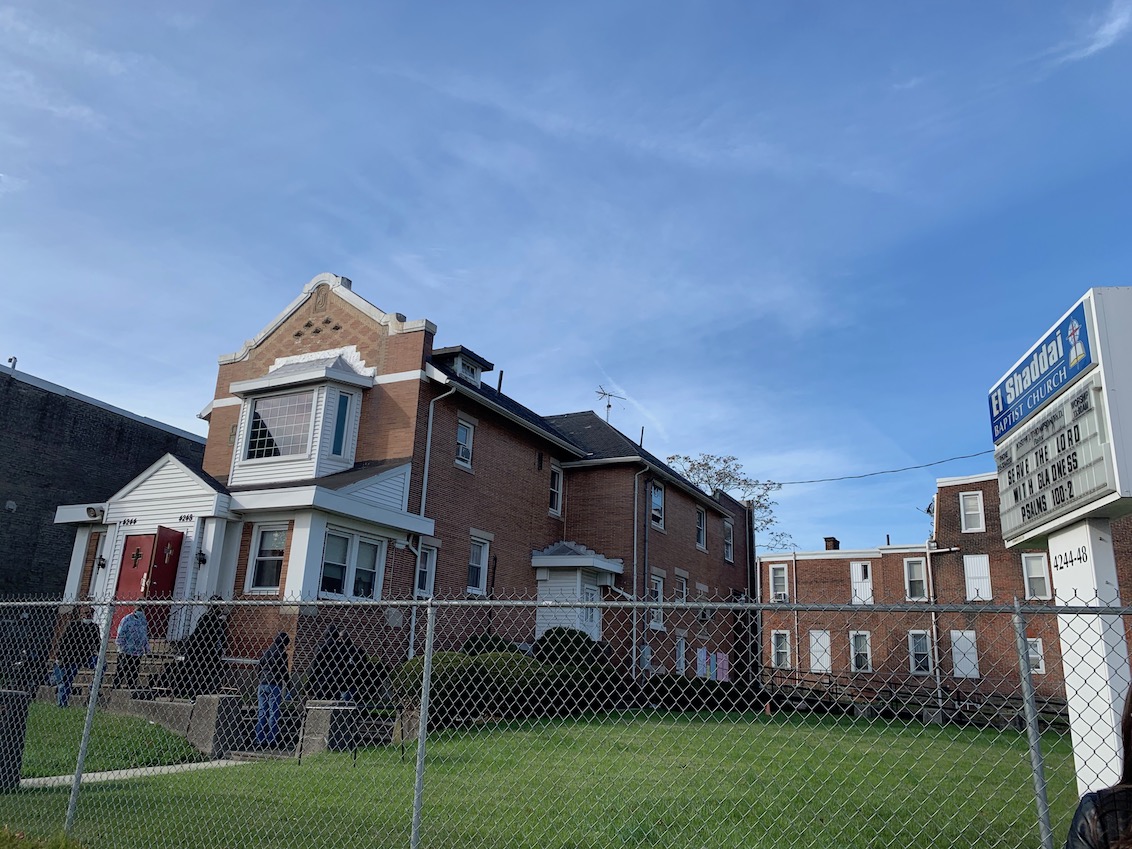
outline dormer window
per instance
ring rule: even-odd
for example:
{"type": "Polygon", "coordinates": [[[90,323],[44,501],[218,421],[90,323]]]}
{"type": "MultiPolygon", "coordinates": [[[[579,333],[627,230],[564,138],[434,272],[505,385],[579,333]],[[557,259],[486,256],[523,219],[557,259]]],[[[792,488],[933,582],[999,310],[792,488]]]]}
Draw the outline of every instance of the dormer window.
{"type": "Polygon", "coordinates": [[[456,368],[457,372],[460,377],[477,386],[480,384],[480,369],[478,365],[463,357],[458,357],[456,361],[456,368]]]}
{"type": "Polygon", "coordinates": [[[314,391],[306,391],[257,398],[251,401],[251,419],[248,443],[245,458],[250,460],[304,454],[308,452],[310,441],[314,391]]]}

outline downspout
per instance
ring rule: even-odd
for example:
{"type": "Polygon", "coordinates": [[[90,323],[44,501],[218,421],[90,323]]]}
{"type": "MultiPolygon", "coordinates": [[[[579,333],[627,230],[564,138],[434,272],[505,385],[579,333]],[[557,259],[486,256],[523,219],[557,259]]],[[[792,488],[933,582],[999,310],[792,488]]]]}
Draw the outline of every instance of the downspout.
{"type": "Polygon", "coordinates": [[[426,443],[423,467],[422,489],[419,515],[424,517],[426,508],[428,483],[434,415],[434,407],[436,402],[453,395],[457,390],[455,385],[449,391],[436,397],[430,401],[426,433],[426,443]]]}
{"type": "MultiPolygon", "coordinates": [[[[744,503],[747,541],[746,549],[747,587],[747,599],[749,604],[753,600],[757,605],[761,600],[761,578],[757,553],[757,532],[754,521],[753,502],[747,499],[744,503]]],[[[751,680],[762,681],[762,660],[761,656],[762,640],[762,607],[755,607],[752,633],[748,635],[748,656],[751,680]]]]}
{"type": "MultiPolygon", "coordinates": [[[[410,660],[415,656],[415,634],[417,619],[417,605],[414,603],[411,608],[410,619],[410,623],[409,640],[407,652],[407,659],[410,660]]],[[[411,597],[415,601],[417,597],[417,571],[419,568],[420,553],[419,548],[414,548],[409,540],[406,538],[406,548],[415,555],[415,566],[413,571],[411,583],[412,587],[411,597]]]]}
{"type": "MultiPolygon", "coordinates": [[[[653,477],[643,479],[647,493],[644,527],[641,599],[647,599],[651,594],[651,567],[649,557],[649,551],[651,532],[651,506],[653,477]]],[[[653,615],[651,608],[648,614],[641,622],[642,640],[642,653],[647,646],[650,652],[649,659],[650,669],[652,665],[651,647],[649,635],[650,623],[653,615]]]]}
{"type": "Polygon", "coordinates": [[[925,545],[926,567],[928,587],[929,602],[932,608],[931,617],[931,645],[934,676],[936,704],[939,712],[939,721],[942,722],[943,702],[939,650],[938,614],[935,608],[937,603],[934,585],[934,579],[931,556],[931,541],[929,540],[925,545]]]}
{"type": "MultiPolygon", "coordinates": [[[[422,474],[422,488],[419,515],[424,517],[426,508],[434,414],[435,403],[456,393],[456,386],[452,386],[449,391],[437,396],[430,401],[426,432],[426,443],[422,474]]],[[[415,650],[415,633],[417,622],[416,585],[416,569],[412,577],[412,595],[414,603],[411,609],[411,615],[409,644],[407,653],[408,659],[413,659],[415,650]]],[[[416,564],[419,569],[419,549],[413,549],[410,544],[409,548],[416,556],[416,564]]]]}
{"type": "MultiPolygon", "coordinates": [[[[633,522],[633,585],[632,600],[635,602],[639,600],[638,592],[639,580],[638,539],[639,501],[640,487],[638,478],[649,469],[646,464],[634,477],[633,522]]],[[[632,656],[631,663],[633,671],[633,679],[637,679],[639,660],[639,624],[640,614],[639,607],[634,605],[632,615],[632,656]]]]}
{"type": "MultiPolygon", "coordinates": [[[[800,632],[799,611],[795,608],[794,614],[795,650],[794,662],[795,676],[796,681],[801,681],[800,662],[800,632]]],[[[792,553],[792,569],[793,589],[791,597],[796,606],[799,602],[798,596],[797,561],[797,553],[795,549],[792,553]]]]}

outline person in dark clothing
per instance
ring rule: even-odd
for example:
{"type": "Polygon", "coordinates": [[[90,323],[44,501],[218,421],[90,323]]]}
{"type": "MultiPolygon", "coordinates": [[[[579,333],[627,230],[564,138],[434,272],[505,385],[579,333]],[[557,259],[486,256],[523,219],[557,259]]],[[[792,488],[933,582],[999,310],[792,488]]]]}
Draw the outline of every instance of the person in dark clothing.
{"type": "Polygon", "coordinates": [[[289,636],[284,632],[279,632],[271,645],[265,651],[258,661],[258,672],[259,682],[258,691],[257,720],[255,728],[255,742],[257,746],[270,746],[275,744],[278,738],[280,714],[283,692],[289,681],[287,648],[290,642],[289,636]]]}
{"type": "MultiPolygon", "coordinates": [[[[168,690],[176,698],[194,698],[198,695],[216,693],[219,689],[228,643],[228,609],[216,604],[210,607],[199,619],[192,633],[185,641],[180,652],[165,668],[155,684],[157,688],[168,690]]],[[[217,596],[213,601],[221,600],[217,596]]]]}
{"type": "Polygon", "coordinates": [[[85,665],[93,667],[97,659],[102,635],[97,625],[89,619],[81,616],[78,609],[73,609],[60,639],[57,652],[58,670],[56,674],[57,695],[56,702],[59,707],[68,707],[72,687],[79,667],[85,665]]]}
{"type": "Polygon", "coordinates": [[[332,626],[327,628],[322,641],[311,664],[308,681],[307,695],[313,699],[351,701],[357,698],[361,674],[366,661],[364,654],[355,646],[346,631],[332,626]]]}
{"type": "Polygon", "coordinates": [[[1066,843],[1066,849],[1132,849],[1132,687],[1126,695],[1121,727],[1123,742],[1123,766],[1120,781],[1114,786],[1085,794],[1082,798],[1071,823],[1066,843]]]}

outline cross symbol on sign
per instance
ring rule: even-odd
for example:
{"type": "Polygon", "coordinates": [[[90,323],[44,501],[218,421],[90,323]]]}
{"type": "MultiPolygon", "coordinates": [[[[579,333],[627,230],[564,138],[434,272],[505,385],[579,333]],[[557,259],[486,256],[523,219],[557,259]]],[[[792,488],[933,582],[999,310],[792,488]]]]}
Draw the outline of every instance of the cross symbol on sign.
{"type": "Polygon", "coordinates": [[[173,547],[171,543],[167,543],[164,549],[165,565],[168,565],[170,560],[173,553],[173,547]]]}
{"type": "Polygon", "coordinates": [[[139,546],[131,556],[131,558],[133,561],[133,567],[136,568],[139,561],[143,555],[142,551],[139,546]]]}

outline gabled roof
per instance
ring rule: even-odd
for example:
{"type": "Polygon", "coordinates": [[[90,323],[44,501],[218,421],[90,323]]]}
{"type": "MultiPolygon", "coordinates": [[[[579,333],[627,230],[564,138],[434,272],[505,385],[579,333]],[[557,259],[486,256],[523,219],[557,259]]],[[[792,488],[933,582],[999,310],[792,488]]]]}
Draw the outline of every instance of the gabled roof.
{"type": "Polygon", "coordinates": [[[579,458],[585,457],[585,450],[570,439],[541,416],[504,394],[487,386],[471,383],[454,372],[448,359],[431,359],[425,372],[431,377],[451,386],[464,396],[475,400],[563,449],[569,454],[579,458]]]}
{"type": "Polygon", "coordinates": [[[494,364],[484,358],[465,346],[460,345],[441,348],[437,348],[432,351],[432,355],[434,361],[443,360],[451,361],[458,356],[471,361],[480,366],[481,370],[489,372],[494,369],[494,364]]]}
{"type": "Polygon", "coordinates": [[[610,559],[574,541],[559,541],[541,550],[532,552],[532,568],[565,568],[569,569],[590,568],[619,575],[623,573],[623,561],[619,559],[610,559]]]}
{"type": "Polygon", "coordinates": [[[403,315],[386,313],[352,291],[352,280],[330,273],[323,273],[316,276],[304,286],[302,293],[294,300],[252,339],[247,340],[239,351],[218,357],[221,364],[240,361],[309,300],[320,285],[329,285],[331,293],[382,325],[388,327],[389,333],[393,334],[423,330],[434,333],[437,329],[433,323],[425,319],[409,321],[403,315]]]}
{"type": "Polygon", "coordinates": [[[586,450],[586,456],[579,465],[600,465],[606,463],[643,462],[669,482],[674,484],[702,503],[709,505],[725,515],[731,515],[721,507],[717,500],[609,424],[592,411],[546,416],[546,421],[573,442],[586,450]]]}

